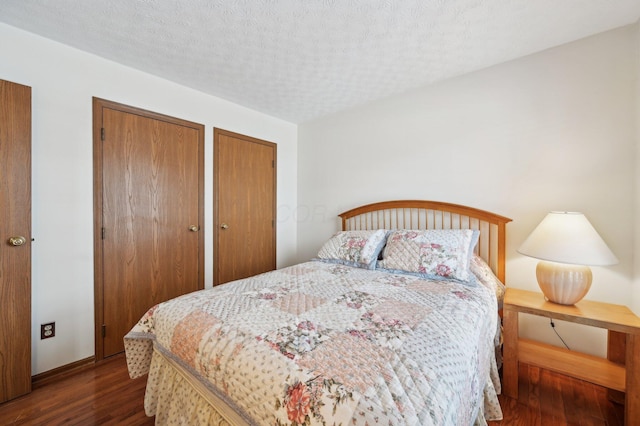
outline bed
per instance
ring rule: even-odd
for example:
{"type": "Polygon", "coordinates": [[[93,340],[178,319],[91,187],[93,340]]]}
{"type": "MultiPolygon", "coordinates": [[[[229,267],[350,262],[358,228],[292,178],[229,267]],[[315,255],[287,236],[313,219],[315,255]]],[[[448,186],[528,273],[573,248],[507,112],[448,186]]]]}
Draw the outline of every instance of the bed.
{"type": "Polygon", "coordinates": [[[314,260],[183,296],[152,307],[125,337],[126,360],[131,378],[148,374],[144,405],[147,415],[156,417],[156,424],[210,425],[472,425],[502,418],[497,396],[501,389],[498,375],[500,327],[499,312],[505,274],[505,226],[509,218],[473,208],[449,203],[413,200],[382,202],[359,207],[340,214],[343,228],[325,242],[314,260]]]}

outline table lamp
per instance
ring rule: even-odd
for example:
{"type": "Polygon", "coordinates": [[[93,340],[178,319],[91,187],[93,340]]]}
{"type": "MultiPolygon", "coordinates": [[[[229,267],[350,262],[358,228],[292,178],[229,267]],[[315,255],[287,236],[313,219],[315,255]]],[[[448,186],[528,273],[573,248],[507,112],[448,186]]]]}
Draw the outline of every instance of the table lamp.
{"type": "Polygon", "coordinates": [[[541,260],[536,267],[536,275],[538,283],[546,299],[552,302],[565,305],[573,305],[583,298],[589,290],[592,282],[592,274],[589,266],[602,266],[616,264],[618,260],[588,220],[583,213],[576,212],[550,212],[533,231],[517,251],[521,254],[541,260]]]}

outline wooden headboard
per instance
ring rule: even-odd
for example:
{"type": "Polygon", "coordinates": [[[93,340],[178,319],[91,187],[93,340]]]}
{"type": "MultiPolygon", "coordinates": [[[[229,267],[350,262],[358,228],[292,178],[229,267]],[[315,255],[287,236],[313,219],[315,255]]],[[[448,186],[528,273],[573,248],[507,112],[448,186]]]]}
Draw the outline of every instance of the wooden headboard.
{"type": "Polygon", "coordinates": [[[434,201],[414,200],[399,200],[382,202],[361,206],[339,214],[342,219],[342,230],[401,229],[473,229],[481,231],[476,249],[476,253],[482,257],[492,269],[498,278],[504,283],[505,279],[506,225],[511,219],[489,212],[470,207],[454,204],[434,201]]]}

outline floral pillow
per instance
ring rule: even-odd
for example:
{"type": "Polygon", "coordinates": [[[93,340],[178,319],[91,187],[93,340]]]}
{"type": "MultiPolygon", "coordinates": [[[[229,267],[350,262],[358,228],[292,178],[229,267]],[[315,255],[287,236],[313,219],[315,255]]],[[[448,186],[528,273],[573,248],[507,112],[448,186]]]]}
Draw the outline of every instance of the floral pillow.
{"type": "Polygon", "coordinates": [[[390,232],[383,254],[383,260],[378,263],[380,268],[396,272],[406,272],[426,278],[433,279],[452,279],[468,284],[475,285],[477,281],[469,269],[474,248],[478,241],[479,231],[475,230],[399,230],[390,232]]]}
{"type": "Polygon", "coordinates": [[[476,278],[479,283],[491,290],[495,293],[498,303],[498,309],[502,309],[502,307],[505,291],[505,286],[495,275],[488,264],[479,256],[474,254],[470,263],[470,270],[476,278]]]}
{"type": "Polygon", "coordinates": [[[337,233],[323,245],[318,254],[318,259],[326,261],[369,269],[375,269],[378,257],[386,241],[388,230],[379,230],[343,231],[337,233]]]}

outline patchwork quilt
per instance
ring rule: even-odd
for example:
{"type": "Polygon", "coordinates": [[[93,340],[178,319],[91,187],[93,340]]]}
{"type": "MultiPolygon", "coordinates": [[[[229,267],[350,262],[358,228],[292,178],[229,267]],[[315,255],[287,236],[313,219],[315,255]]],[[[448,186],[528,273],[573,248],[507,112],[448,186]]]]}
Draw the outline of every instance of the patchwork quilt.
{"type": "Polygon", "coordinates": [[[497,376],[494,342],[498,328],[497,304],[494,292],[482,286],[466,286],[454,281],[431,281],[418,277],[316,261],[301,264],[182,296],[151,308],[124,339],[130,375],[135,378],[148,372],[154,348],[181,366],[250,423],[260,425],[470,425],[477,421],[484,422],[483,412],[498,404],[494,384],[497,376]]]}

